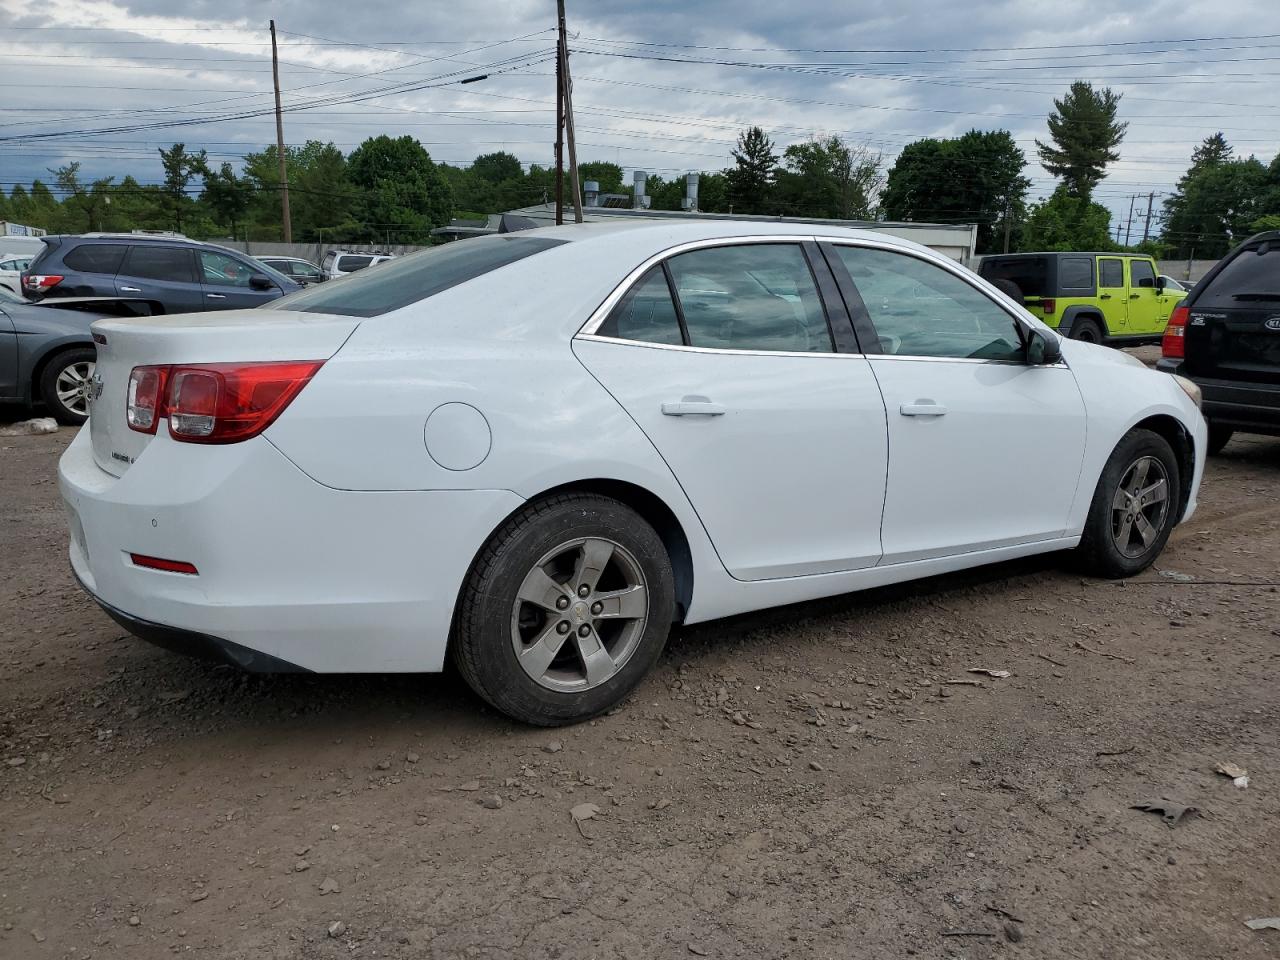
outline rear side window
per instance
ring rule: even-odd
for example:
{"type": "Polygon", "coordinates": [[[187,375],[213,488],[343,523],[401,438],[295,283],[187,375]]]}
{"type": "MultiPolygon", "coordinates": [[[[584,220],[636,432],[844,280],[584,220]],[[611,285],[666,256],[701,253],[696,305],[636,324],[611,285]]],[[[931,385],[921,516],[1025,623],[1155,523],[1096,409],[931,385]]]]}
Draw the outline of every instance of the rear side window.
{"type": "Polygon", "coordinates": [[[643,342],[678,345],[683,343],[678,317],[663,268],[658,266],[649,270],[641,280],[634,285],[614,308],[596,332],[601,336],[643,342]]]}
{"type": "Polygon", "coordinates": [[[436,294],[510,264],[567,242],[549,238],[512,235],[497,235],[458,241],[396,259],[377,270],[345,277],[341,281],[319,284],[272,302],[268,308],[365,317],[377,316],[428,298],[436,294]]]}
{"type": "Polygon", "coordinates": [[[338,270],[344,272],[352,272],[360,270],[369,266],[373,263],[375,257],[369,256],[364,256],[352,255],[340,257],[337,266],[338,270]]]}
{"type": "Polygon", "coordinates": [[[140,244],[130,248],[125,265],[119,272],[132,277],[164,281],[183,282],[194,282],[192,253],[189,249],[183,248],[146,245],[140,244]]]}
{"type": "Polygon", "coordinates": [[[327,271],[332,268],[336,256],[333,252],[329,252],[323,257],[322,264],[322,269],[327,271]]]}
{"type": "Polygon", "coordinates": [[[1086,257],[1063,257],[1060,262],[1059,271],[1059,287],[1065,290],[1087,290],[1093,288],[1093,259],[1086,257]]]}
{"type": "Polygon", "coordinates": [[[1020,257],[1007,259],[993,258],[984,259],[980,267],[980,275],[987,280],[1003,279],[1014,282],[1026,297],[1041,297],[1048,294],[1048,263],[1045,257],[1020,257]]]}
{"type": "Polygon", "coordinates": [[[69,251],[63,258],[63,262],[68,268],[81,272],[113,275],[117,273],[128,247],[123,244],[82,244],[69,251]]]}
{"type": "Polygon", "coordinates": [[[1206,288],[1199,290],[1195,298],[1195,307],[1219,307],[1224,308],[1248,306],[1252,304],[1274,304],[1280,301],[1280,244],[1265,242],[1241,251],[1227,262],[1206,288]]]}

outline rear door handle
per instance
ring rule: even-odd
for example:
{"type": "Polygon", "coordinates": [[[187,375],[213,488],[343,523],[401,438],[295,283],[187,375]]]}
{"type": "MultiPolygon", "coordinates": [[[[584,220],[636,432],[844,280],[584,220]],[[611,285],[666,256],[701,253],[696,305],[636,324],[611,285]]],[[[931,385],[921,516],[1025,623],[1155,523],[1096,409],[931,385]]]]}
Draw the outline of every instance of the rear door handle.
{"type": "Polygon", "coordinates": [[[130,286],[121,286],[120,288],[121,292],[133,293],[134,292],[141,292],[141,289],[136,287],[130,286]]]}
{"type": "Polygon", "coordinates": [[[1113,295],[1104,293],[1099,295],[1099,299],[1111,299],[1113,295]]]}
{"type": "Polygon", "coordinates": [[[683,397],[680,402],[664,402],[661,406],[662,414],[668,416],[719,416],[724,415],[726,411],[723,406],[712,402],[707,397],[692,395],[683,397]]]}
{"type": "Polygon", "coordinates": [[[944,416],[947,412],[947,408],[930,400],[919,400],[912,403],[903,403],[900,407],[900,414],[904,416],[928,416],[933,417],[944,416]]]}
{"type": "Polygon", "coordinates": [[[206,297],[210,299],[226,299],[225,295],[218,294],[214,293],[207,293],[206,297]]]}

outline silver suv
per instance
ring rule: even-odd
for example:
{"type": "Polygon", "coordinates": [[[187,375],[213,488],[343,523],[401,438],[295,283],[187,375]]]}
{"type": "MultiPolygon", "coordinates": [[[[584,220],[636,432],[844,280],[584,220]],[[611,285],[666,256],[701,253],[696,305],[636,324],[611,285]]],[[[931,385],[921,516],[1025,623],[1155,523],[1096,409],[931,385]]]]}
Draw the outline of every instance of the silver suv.
{"type": "Polygon", "coordinates": [[[335,279],[345,275],[394,258],[397,255],[390,253],[364,253],[341,250],[330,250],[324,255],[321,265],[321,269],[326,279],[335,279]]]}

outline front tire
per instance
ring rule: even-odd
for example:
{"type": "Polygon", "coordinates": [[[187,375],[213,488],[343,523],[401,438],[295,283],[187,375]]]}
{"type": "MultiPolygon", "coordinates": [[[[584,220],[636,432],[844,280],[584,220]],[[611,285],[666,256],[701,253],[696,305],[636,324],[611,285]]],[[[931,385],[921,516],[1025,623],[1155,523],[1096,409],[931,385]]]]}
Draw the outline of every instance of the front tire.
{"type": "Polygon", "coordinates": [[[1234,429],[1209,422],[1208,428],[1208,440],[1206,449],[1209,455],[1218,455],[1234,436],[1234,429]]]}
{"type": "Polygon", "coordinates": [[[1075,554],[1083,573],[1115,579],[1132,576],[1146,569],[1161,552],[1181,512],[1181,491],[1179,463],[1168,441],[1152,431],[1136,428],[1122,439],[1107,462],[1096,487],[1081,542],[1075,554]]]}
{"type": "Polygon", "coordinates": [[[61,425],[82,425],[88,419],[89,403],[89,385],[95,369],[96,351],[91,347],[66,350],[52,357],[45,367],[40,377],[39,394],[51,414],[61,425]]]}
{"type": "Polygon", "coordinates": [[[482,549],[462,593],[451,648],[458,671],[478,695],[506,715],[531,725],[554,726],[583,721],[606,711],[624,699],[653,667],[665,645],[674,612],[674,581],[669,556],[657,532],[633,510],[618,501],[597,495],[567,494],[532,503],[508,520],[482,549]]]}

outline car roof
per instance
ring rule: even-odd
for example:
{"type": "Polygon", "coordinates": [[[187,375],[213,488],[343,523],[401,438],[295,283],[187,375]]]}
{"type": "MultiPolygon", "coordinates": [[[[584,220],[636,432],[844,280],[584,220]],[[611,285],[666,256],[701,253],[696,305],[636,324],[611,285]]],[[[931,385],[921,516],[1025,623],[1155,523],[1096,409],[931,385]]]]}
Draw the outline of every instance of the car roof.
{"type": "Polygon", "coordinates": [[[96,232],[81,234],[63,234],[39,238],[43,240],[51,240],[80,242],[85,240],[111,242],[126,241],[130,243],[163,243],[205,249],[212,249],[244,257],[249,255],[235,249],[211,242],[196,240],[182,236],[165,236],[146,234],[96,232]]]}
{"type": "Polygon", "coordinates": [[[1037,256],[1044,257],[1089,256],[1122,257],[1131,257],[1147,259],[1151,259],[1149,254],[1126,251],[1044,251],[1040,252],[1029,251],[1016,253],[1000,254],[990,254],[983,257],[984,262],[988,260],[995,260],[1012,259],[1037,256]]]}

